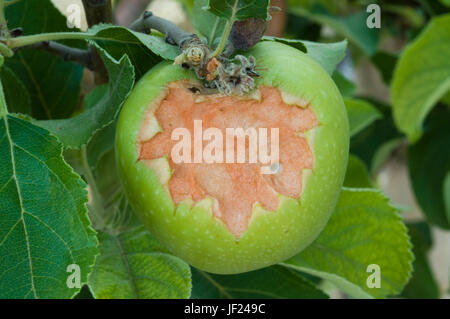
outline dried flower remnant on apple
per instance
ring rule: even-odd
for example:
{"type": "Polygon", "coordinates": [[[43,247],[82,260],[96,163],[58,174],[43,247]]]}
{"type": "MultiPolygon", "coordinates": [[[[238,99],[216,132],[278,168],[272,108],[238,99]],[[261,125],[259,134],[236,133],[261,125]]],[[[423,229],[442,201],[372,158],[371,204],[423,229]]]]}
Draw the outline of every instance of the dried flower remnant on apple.
{"type": "Polygon", "coordinates": [[[213,51],[198,35],[187,33],[179,28],[174,24],[158,17],[147,11],[142,18],[132,24],[130,28],[138,31],[149,32],[152,28],[162,32],[165,36],[167,43],[177,45],[181,51],[180,55],[176,57],[174,64],[193,71],[196,75],[198,79],[203,80],[206,88],[215,89],[225,95],[243,95],[249,92],[255,88],[255,83],[254,78],[259,76],[256,67],[256,62],[255,58],[251,56],[237,55],[233,57],[234,51],[238,49],[244,51],[256,44],[262,36],[266,27],[266,23],[263,19],[251,18],[234,22],[229,34],[225,35],[229,38],[228,45],[224,48],[217,48],[213,51]],[[245,37],[246,41],[242,41],[245,37]]]}
{"type": "Polygon", "coordinates": [[[192,36],[192,38],[188,40],[180,46],[182,52],[174,61],[174,65],[180,65],[184,68],[193,70],[198,78],[205,81],[205,87],[217,90],[224,95],[242,95],[250,92],[255,87],[254,78],[260,76],[256,70],[256,61],[254,57],[246,57],[242,55],[237,55],[233,58],[229,58],[222,54],[216,57],[211,55],[211,51],[207,45],[196,36],[192,36]]]}

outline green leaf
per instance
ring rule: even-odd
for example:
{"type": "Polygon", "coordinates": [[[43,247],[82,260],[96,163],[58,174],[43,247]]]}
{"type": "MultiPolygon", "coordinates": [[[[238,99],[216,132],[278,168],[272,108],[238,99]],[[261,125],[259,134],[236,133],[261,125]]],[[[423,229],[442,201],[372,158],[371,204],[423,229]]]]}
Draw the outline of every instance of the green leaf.
{"type": "Polygon", "coordinates": [[[87,32],[95,39],[96,43],[104,49],[113,57],[118,61],[125,53],[128,57],[135,68],[136,76],[137,80],[152,67],[164,59],[173,60],[180,54],[178,47],[168,44],[162,36],[149,35],[139,32],[135,32],[123,27],[102,24],[93,27],[87,32]]]}
{"type": "Polygon", "coordinates": [[[270,16],[268,11],[270,6],[269,0],[257,0],[259,1],[251,0],[209,0],[207,10],[218,16],[232,21],[237,20],[243,20],[251,17],[255,17],[263,19],[268,20],[270,16]]]}
{"type": "Polygon", "coordinates": [[[4,61],[4,57],[12,57],[14,54],[13,50],[8,46],[5,43],[1,42],[0,43],[0,57],[1,55],[0,62],[0,67],[3,65],[4,61]]]}
{"type": "MultiPolygon", "coordinates": [[[[116,125],[116,121],[113,122],[95,133],[92,137],[87,146],[88,163],[90,168],[93,170],[95,170],[100,159],[108,152],[112,150],[114,146],[116,125]]],[[[84,102],[84,109],[87,110],[95,107],[108,92],[108,85],[101,85],[103,86],[98,86],[87,95],[84,102]]]]}
{"type": "Polygon", "coordinates": [[[422,11],[418,10],[415,8],[409,5],[383,4],[383,11],[395,14],[405,22],[409,24],[413,28],[419,28],[423,26],[425,22],[425,18],[422,11]]]}
{"type": "Polygon", "coordinates": [[[3,85],[4,92],[6,100],[6,103],[9,107],[9,113],[21,113],[31,115],[31,99],[29,94],[27,90],[21,80],[7,67],[3,67],[0,71],[0,78],[3,85]]]}
{"type": "Polygon", "coordinates": [[[339,90],[344,97],[350,97],[354,95],[357,89],[355,83],[346,78],[346,77],[336,70],[332,75],[332,77],[336,84],[339,90]]]}
{"type": "Polygon", "coordinates": [[[322,43],[307,41],[303,41],[303,44],[306,46],[309,57],[310,56],[317,62],[331,75],[332,75],[337,65],[344,59],[346,52],[347,45],[347,41],[345,39],[344,41],[333,43],[322,43]]]}
{"type": "Polygon", "coordinates": [[[36,124],[49,130],[59,138],[67,148],[79,148],[88,142],[96,132],[114,121],[118,114],[122,105],[132,89],[134,82],[134,74],[133,67],[127,56],[123,56],[118,62],[101,48],[97,47],[108,72],[109,76],[108,90],[95,106],[88,109],[82,113],[70,119],[43,121],[36,122],[36,124]]]}
{"type": "Polygon", "coordinates": [[[306,8],[310,8],[313,6],[319,5],[326,9],[330,12],[335,14],[339,12],[340,9],[342,9],[342,5],[341,2],[337,1],[321,0],[287,0],[288,7],[289,6],[301,6],[306,8]]]}
{"type": "Polygon", "coordinates": [[[408,135],[409,139],[413,142],[417,141],[421,134],[421,130],[422,124],[427,115],[435,104],[441,98],[450,90],[450,47],[448,44],[450,41],[450,13],[449,14],[433,18],[429,24],[413,43],[406,48],[400,58],[394,73],[391,90],[392,90],[393,112],[396,124],[400,130],[408,135]]]}
{"type": "Polygon", "coordinates": [[[97,240],[87,215],[86,203],[88,199],[85,183],[81,179],[62,158],[62,145],[47,131],[17,117],[7,114],[3,91],[0,84],[0,160],[2,167],[0,175],[0,257],[0,298],[70,298],[79,292],[80,288],[69,288],[68,283],[77,283],[68,276],[77,274],[68,265],[78,265],[80,272],[80,284],[86,283],[97,253],[97,240]]]}
{"type": "Polygon", "coordinates": [[[371,168],[370,166],[371,172],[375,172],[379,170],[382,166],[389,158],[394,151],[400,146],[403,144],[405,139],[402,137],[403,138],[398,138],[392,139],[382,144],[378,148],[375,152],[372,159],[371,168]]]}
{"type": "Polygon", "coordinates": [[[391,81],[396,64],[398,60],[397,56],[391,53],[382,51],[378,51],[375,55],[372,56],[372,61],[381,73],[384,83],[390,85],[391,81]]]}
{"type": "Polygon", "coordinates": [[[365,129],[351,138],[351,147],[350,149],[351,153],[356,155],[365,162],[372,172],[376,170],[382,159],[375,156],[382,155],[378,153],[382,147],[386,146],[386,143],[390,143],[395,140],[399,141],[403,141],[403,135],[399,133],[394,124],[391,112],[391,108],[387,105],[375,100],[366,99],[372,104],[382,113],[384,117],[374,122],[365,129]]]}
{"type": "Polygon", "coordinates": [[[413,243],[413,250],[415,258],[413,265],[414,270],[411,279],[402,293],[402,297],[413,299],[439,299],[439,290],[427,258],[428,252],[432,245],[432,241],[430,228],[426,222],[416,222],[407,224],[412,243],[413,243]]]}
{"type": "Polygon", "coordinates": [[[321,291],[297,272],[280,266],[273,266],[259,270],[236,275],[217,275],[204,272],[196,269],[192,269],[192,273],[193,285],[191,298],[214,299],[220,298],[235,299],[251,299],[274,298],[278,299],[327,298],[328,296],[321,291]]]}
{"type": "Polygon", "coordinates": [[[94,270],[89,277],[89,283],[93,296],[100,299],[110,298],[121,299],[140,298],[144,299],[189,298],[191,290],[191,280],[190,267],[180,259],[169,254],[151,235],[144,227],[142,226],[120,234],[108,234],[104,232],[99,232],[100,254],[97,258],[94,270]]]}
{"type": "Polygon", "coordinates": [[[305,53],[307,53],[307,49],[305,45],[302,40],[292,39],[283,38],[270,36],[263,36],[261,40],[262,41],[273,41],[282,43],[293,47],[305,53]]]}
{"type": "Polygon", "coordinates": [[[359,47],[369,56],[374,54],[378,45],[379,35],[377,29],[369,29],[366,25],[366,21],[368,14],[364,10],[345,17],[338,15],[334,15],[328,11],[325,7],[320,4],[314,3],[314,5],[310,7],[300,6],[289,6],[289,12],[295,15],[299,15],[309,19],[317,23],[331,27],[332,29],[348,39],[359,47]]]}
{"type": "Polygon", "coordinates": [[[226,22],[226,20],[221,18],[207,10],[208,0],[195,0],[194,5],[192,11],[192,23],[195,29],[200,32],[203,36],[207,38],[209,47],[214,44],[214,40],[218,38],[222,35],[226,22]]]}
{"type": "Polygon", "coordinates": [[[415,144],[411,146],[408,151],[408,162],[409,172],[414,193],[419,204],[428,221],[436,225],[445,229],[450,229],[450,210],[444,199],[449,197],[449,192],[445,193],[445,180],[450,170],[450,110],[445,107],[437,107],[431,114],[426,126],[426,130],[422,138],[415,144]]]}
{"type": "MultiPolygon", "coordinates": [[[[76,108],[79,100],[80,84],[83,73],[83,67],[77,64],[65,61],[61,58],[49,53],[33,49],[20,49],[13,57],[6,60],[4,65],[10,68],[25,86],[31,98],[32,116],[38,119],[45,119],[64,118],[70,116],[76,108]]],[[[20,1],[14,4],[7,6],[5,12],[9,28],[23,27],[24,36],[46,32],[61,32],[74,31],[67,27],[66,19],[53,5],[50,0],[43,0],[39,1],[20,1]]]]}
{"type": "Polygon", "coordinates": [[[448,91],[443,97],[441,100],[441,104],[442,103],[446,105],[450,106],[450,91],[448,91]]]}
{"type": "Polygon", "coordinates": [[[104,207],[113,223],[106,223],[108,227],[112,228],[115,231],[122,231],[129,230],[137,225],[141,225],[134,216],[133,210],[129,206],[122,188],[117,171],[116,160],[114,150],[110,150],[104,154],[101,158],[99,158],[96,166],[91,165],[98,190],[103,200],[104,207]]]}
{"type": "Polygon", "coordinates": [[[81,289],[79,293],[75,296],[74,295],[73,299],[94,299],[90,290],[88,286],[89,285],[84,285],[81,289]]]}
{"type": "MultiPolygon", "coordinates": [[[[96,266],[89,280],[89,285],[94,296],[98,298],[189,298],[191,289],[191,278],[189,266],[180,259],[169,254],[143,226],[135,216],[123,192],[117,173],[114,151],[110,150],[100,159],[94,171],[96,183],[108,221],[102,221],[102,231],[99,236],[101,253],[97,260],[96,266]]],[[[92,215],[98,216],[97,212],[91,211],[92,215]]]]}
{"type": "Polygon", "coordinates": [[[89,143],[87,147],[88,159],[89,165],[92,169],[96,168],[100,159],[108,152],[112,150],[114,146],[116,126],[116,121],[107,126],[96,133],[92,138],[89,143]]]}
{"type": "MultiPolygon", "coordinates": [[[[86,151],[87,153],[87,162],[91,170],[94,170],[98,168],[99,163],[104,156],[113,149],[115,138],[116,122],[113,122],[104,128],[96,132],[87,145],[86,151]]],[[[81,175],[85,174],[85,168],[82,159],[80,150],[74,149],[66,149],[64,152],[64,157],[67,163],[72,166],[75,171],[81,175]]],[[[108,176],[116,176],[110,169],[108,176]]]]}
{"type": "Polygon", "coordinates": [[[410,277],[412,259],[411,246],[405,227],[397,211],[380,191],[372,189],[360,189],[344,188],[342,192],[333,215],[318,239],[302,252],[282,264],[286,266],[331,281],[344,292],[355,298],[382,298],[399,294],[410,277]],[[367,281],[371,273],[367,272],[367,266],[375,264],[380,267],[381,283],[380,288],[368,288],[367,281]]]}
{"type": "Polygon", "coordinates": [[[350,155],[349,158],[347,169],[344,182],[344,187],[365,188],[369,188],[374,187],[370,179],[368,171],[366,166],[364,162],[363,162],[357,157],[353,155],[350,155]]]}
{"type": "Polygon", "coordinates": [[[449,12],[449,8],[444,3],[449,1],[447,0],[438,0],[440,1],[432,0],[418,0],[418,1],[421,5],[421,6],[428,15],[433,16],[439,15],[442,14],[447,13],[449,12]]]}
{"type": "Polygon", "coordinates": [[[191,17],[193,8],[194,6],[194,2],[197,0],[178,0],[182,5],[189,17],[191,17]]]}
{"type": "Polygon", "coordinates": [[[368,126],[376,120],[381,118],[382,114],[371,104],[365,100],[357,99],[345,98],[344,100],[347,112],[349,118],[350,130],[350,135],[353,136],[368,126]]]}
{"type": "Polygon", "coordinates": [[[449,173],[448,171],[444,180],[443,193],[444,200],[446,212],[450,212],[450,170],[449,173]]]}
{"type": "Polygon", "coordinates": [[[101,101],[102,98],[107,94],[108,94],[108,84],[103,84],[105,85],[101,85],[97,86],[85,96],[83,103],[83,105],[82,110],[87,110],[92,108],[101,101]]]}
{"type": "MultiPolygon", "coordinates": [[[[168,44],[165,40],[163,36],[154,35],[150,35],[140,32],[136,32],[124,27],[105,24],[101,24],[93,27],[87,32],[94,35],[97,41],[112,42],[108,45],[118,45],[114,47],[108,47],[108,49],[115,49],[122,48],[121,56],[128,52],[122,50],[127,48],[127,46],[137,45],[146,47],[147,51],[149,50],[161,58],[169,60],[174,60],[179,54],[178,47],[168,44]]],[[[147,53],[147,58],[151,58],[147,53]]]]}
{"type": "Polygon", "coordinates": [[[286,27],[285,32],[285,36],[292,38],[307,40],[312,41],[319,41],[320,37],[322,26],[311,21],[301,16],[297,15],[290,14],[288,10],[288,18],[286,27]]]}

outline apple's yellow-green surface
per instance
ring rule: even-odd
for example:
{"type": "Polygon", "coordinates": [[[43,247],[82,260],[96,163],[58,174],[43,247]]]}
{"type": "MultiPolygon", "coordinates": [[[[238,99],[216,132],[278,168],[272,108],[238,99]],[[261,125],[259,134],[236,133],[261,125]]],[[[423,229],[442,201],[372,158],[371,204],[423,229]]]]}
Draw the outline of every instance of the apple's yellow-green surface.
{"type": "Polygon", "coordinates": [[[293,256],[311,243],[320,233],[332,213],[341,189],[347,163],[349,142],[348,123],[342,98],[332,79],[318,64],[305,54],[293,48],[279,43],[266,41],[259,43],[246,54],[255,56],[261,74],[256,86],[270,86],[299,99],[308,101],[319,123],[317,127],[306,133],[314,158],[313,170],[303,180],[301,196],[297,200],[279,194],[279,209],[274,212],[265,211],[261,205],[255,204],[246,230],[238,237],[232,234],[221,220],[213,216],[213,200],[208,197],[194,204],[187,200],[175,206],[166,186],[161,185],[161,178],[170,177],[170,166],[163,160],[152,166],[140,161],[137,142],[146,111],[171,82],[182,80],[195,80],[193,73],[164,62],[155,67],[140,80],[123,107],[117,126],[116,149],[119,171],[126,194],[135,212],[150,230],[170,251],[195,267],[209,272],[225,274],[245,272],[275,264],[293,256]]]}

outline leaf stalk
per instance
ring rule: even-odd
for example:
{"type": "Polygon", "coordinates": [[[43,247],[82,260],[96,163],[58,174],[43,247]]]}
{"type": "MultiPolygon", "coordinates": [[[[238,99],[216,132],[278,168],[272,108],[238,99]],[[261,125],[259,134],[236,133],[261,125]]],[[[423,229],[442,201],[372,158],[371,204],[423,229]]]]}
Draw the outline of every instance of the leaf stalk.
{"type": "Polygon", "coordinates": [[[106,215],[103,205],[103,200],[101,195],[99,191],[94,177],[91,170],[90,166],[88,162],[87,151],[86,145],[83,145],[80,151],[81,162],[83,169],[84,176],[91,191],[92,198],[90,208],[91,206],[91,215],[93,226],[97,229],[103,229],[106,225],[105,219],[106,215]]]}

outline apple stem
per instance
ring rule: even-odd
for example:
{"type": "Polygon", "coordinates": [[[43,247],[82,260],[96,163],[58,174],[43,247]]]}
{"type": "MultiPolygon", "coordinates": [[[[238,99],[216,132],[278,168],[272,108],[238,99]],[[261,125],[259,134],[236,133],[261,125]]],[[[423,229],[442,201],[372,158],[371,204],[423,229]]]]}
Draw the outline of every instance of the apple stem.
{"type": "Polygon", "coordinates": [[[184,42],[192,38],[193,34],[188,33],[183,30],[173,23],[167,20],[153,15],[153,13],[149,11],[145,11],[143,15],[129,26],[131,30],[144,33],[150,33],[151,29],[157,30],[164,34],[166,38],[166,42],[181,47],[184,42]]]}
{"type": "Polygon", "coordinates": [[[210,58],[219,56],[223,51],[225,48],[227,41],[232,29],[234,21],[234,19],[231,19],[227,21],[226,25],[222,34],[221,39],[219,44],[211,55],[210,58]]]}
{"type": "Polygon", "coordinates": [[[229,37],[233,27],[233,25],[236,19],[238,1],[235,1],[234,6],[233,4],[232,10],[231,17],[228,19],[221,37],[221,39],[219,44],[211,55],[210,58],[217,57],[223,52],[226,46],[229,37]]]}

